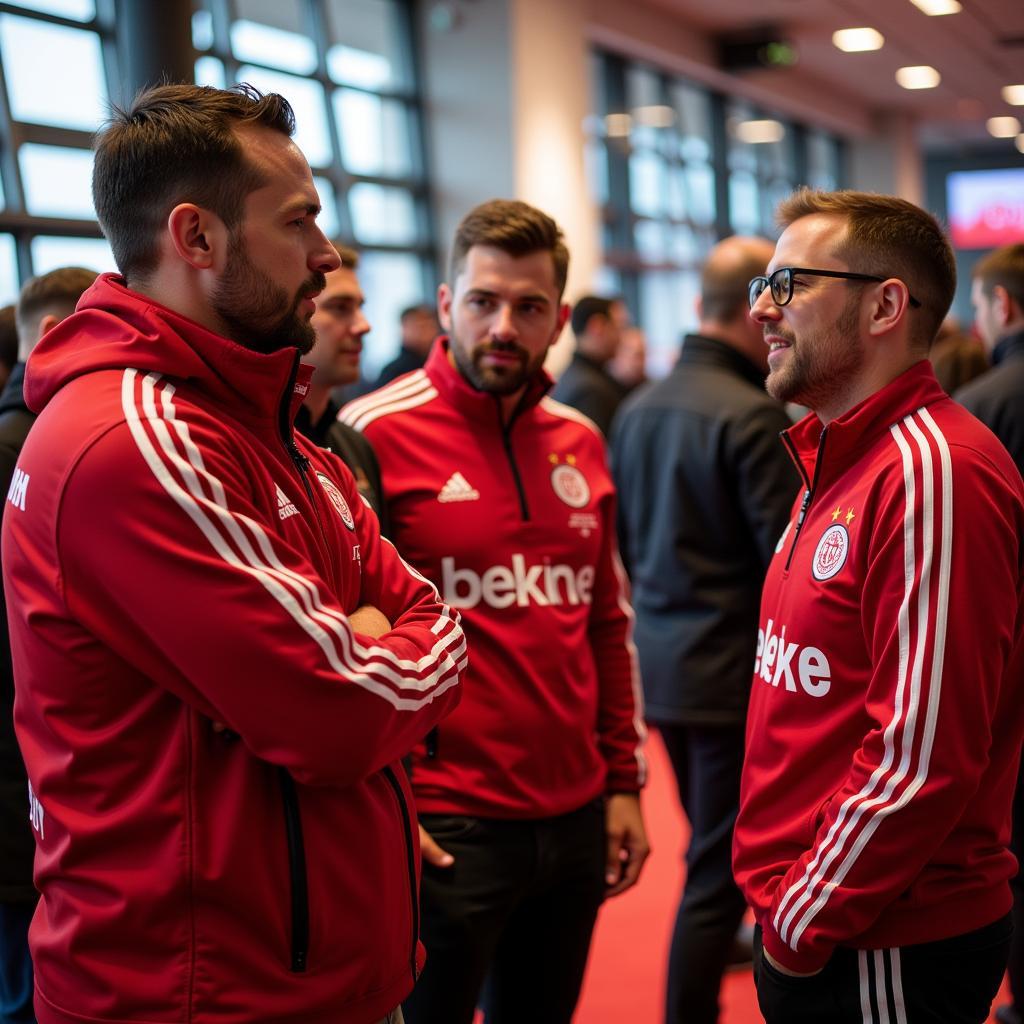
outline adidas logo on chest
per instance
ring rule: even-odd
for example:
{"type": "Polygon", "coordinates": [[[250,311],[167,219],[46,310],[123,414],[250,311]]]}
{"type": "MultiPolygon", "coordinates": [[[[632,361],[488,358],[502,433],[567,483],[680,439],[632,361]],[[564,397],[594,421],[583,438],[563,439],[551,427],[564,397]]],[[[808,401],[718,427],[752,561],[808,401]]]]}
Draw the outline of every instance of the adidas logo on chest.
{"type": "Polygon", "coordinates": [[[442,503],[476,501],[480,499],[480,492],[472,487],[461,472],[456,471],[450,477],[437,495],[437,500],[442,503]]]}

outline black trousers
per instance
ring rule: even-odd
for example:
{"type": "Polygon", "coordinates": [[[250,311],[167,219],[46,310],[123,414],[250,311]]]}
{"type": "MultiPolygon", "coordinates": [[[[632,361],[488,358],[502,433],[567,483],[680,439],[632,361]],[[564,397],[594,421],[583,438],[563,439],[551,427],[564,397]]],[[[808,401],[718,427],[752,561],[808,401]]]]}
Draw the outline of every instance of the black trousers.
{"type": "Polygon", "coordinates": [[[569,1024],[578,999],[595,921],[604,894],[605,818],[603,798],[560,817],[523,821],[423,814],[420,823],[456,861],[450,868],[437,868],[424,863],[421,890],[421,934],[428,953],[425,969],[403,1008],[407,1024],[471,1024],[477,1004],[483,1004],[487,1024],[569,1024]]]}
{"type": "Polygon", "coordinates": [[[731,854],[733,831],[738,809],[745,731],[741,724],[722,726],[658,724],[676,776],[681,803],[692,830],[686,857],[686,876],[672,936],[669,957],[665,1017],[666,1024],[715,1024],[719,1018],[719,990],[734,938],[745,911],[745,902],[732,877],[731,854]]]}
{"type": "Polygon", "coordinates": [[[760,928],[756,929],[754,969],[759,1004],[767,1024],[948,1024],[984,1024],[1001,983],[1008,956],[1012,926],[1010,914],[979,930],[944,940],[892,949],[866,950],[838,948],[821,972],[808,978],[789,978],[763,960],[760,928]]]}

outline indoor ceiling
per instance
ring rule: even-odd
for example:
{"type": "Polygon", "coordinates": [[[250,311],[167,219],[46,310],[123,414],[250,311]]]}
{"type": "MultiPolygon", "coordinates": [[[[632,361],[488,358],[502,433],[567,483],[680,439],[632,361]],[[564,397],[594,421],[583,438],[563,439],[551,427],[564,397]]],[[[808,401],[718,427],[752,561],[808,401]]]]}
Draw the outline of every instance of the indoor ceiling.
{"type": "MultiPolygon", "coordinates": [[[[926,15],[908,0],[656,0],[646,2],[673,12],[712,34],[744,32],[766,25],[795,46],[801,79],[819,80],[835,93],[848,95],[853,103],[879,113],[903,112],[915,116],[921,124],[921,142],[930,149],[981,143],[1013,153],[1014,139],[993,139],[986,129],[987,118],[1012,114],[1024,122],[1024,106],[1011,106],[1000,96],[1003,86],[1024,83],[1024,2],[1020,0],[961,0],[961,12],[938,17],[926,15]],[[884,35],[884,47],[872,52],[842,53],[831,43],[834,30],[870,26],[884,35]],[[933,89],[905,90],[894,79],[898,67],[930,64],[941,74],[941,83],[933,89]]],[[[772,69],[771,75],[787,75],[787,69],[772,69]]]]}

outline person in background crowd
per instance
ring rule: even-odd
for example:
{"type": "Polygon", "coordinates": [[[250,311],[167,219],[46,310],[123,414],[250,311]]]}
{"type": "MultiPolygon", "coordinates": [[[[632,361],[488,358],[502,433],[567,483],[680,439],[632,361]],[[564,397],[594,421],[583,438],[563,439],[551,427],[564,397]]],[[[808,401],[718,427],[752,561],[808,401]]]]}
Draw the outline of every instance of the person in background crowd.
{"type": "Polygon", "coordinates": [[[609,374],[617,381],[625,395],[636,389],[647,381],[646,364],[647,350],[645,333],[640,327],[627,327],[622,330],[620,342],[616,354],[608,365],[609,374]]]}
{"type": "Polygon", "coordinates": [[[380,469],[372,449],[363,436],[337,420],[339,407],[331,395],[333,389],[354,383],[359,378],[359,365],[364,336],[372,329],[364,314],[365,299],[356,274],[359,258],[357,251],[335,242],[341,264],[338,269],[326,274],[326,287],[315,299],[316,311],[310,319],[317,339],[305,359],[313,368],[308,390],[295,419],[295,428],[320,447],[327,448],[343,460],[354,476],[360,493],[369,503],[381,521],[382,532],[386,535],[388,531],[382,516],[380,469]]]}
{"type": "Polygon", "coordinates": [[[461,610],[473,655],[462,706],[413,751],[412,781],[421,817],[424,864],[421,918],[429,962],[404,1008],[409,1024],[469,1024],[482,997],[489,1024],[569,1024],[578,997],[595,919],[603,899],[635,884],[648,851],[638,797],[644,778],[642,703],[631,641],[631,617],[614,534],[614,493],[601,436],[586,418],[544,396],[552,383],[542,366],[569,313],[561,301],[570,257],[556,223],[541,211],[522,202],[495,200],[471,210],[456,231],[447,281],[438,291],[444,329],[424,368],[344,408],[344,421],[365,432],[379,454],[394,540],[408,561],[438,585],[445,602],[461,610]]]}
{"type": "Polygon", "coordinates": [[[623,389],[611,375],[608,366],[618,349],[621,337],[621,324],[626,317],[625,307],[619,300],[594,296],[586,296],[577,302],[572,311],[571,324],[576,340],[576,350],[570,363],[556,384],[552,394],[553,398],[578,410],[590,418],[607,438],[616,411],[624,395],[623,389]]]}
{"type": "Polygon", "coordinates": [[[934,217],[903,199],[865,193],[800,191],[779,205],[782,233],[767,271],[750,282],[751,316],[761,325],[769,352],[768,392],[781,401],[798,401],[814,411],[784,434],[806,488],[769,568],[762,599],[734,853],[735,878],[759,920],[761,957],[755,960],[758,996],[767,1024],[855,1020],[983,1024],[1002,979],[1010,940],[1010,809],[1024,735],[1024,485],[1007,452],[986,427],[943,393],[926,355],[955,292],[955,262],[948,242],[934,217]]]}
{"type": "Polygon", "coordinates": [[[953,395],[958,389],[985,372],[990,364],[985,350],[979,342],[963,331],[955,317],[949,316],[943,321],[929,354],[936,377],[942,387],[948,394],[953,395]]]}
{"type": "Polygon", "coordinates": [[[4,388],[9,376],[18,360],[19,343],[15,315],[15,307],[13,304],[0,308],[0,391],[4,388]]]}
{"type": "Polygon", "coordinates": [[[619,546],[632,581],[638,647],[648,720],[657,723],[674,768],[682,808],[691,826],[685,881],[670,948],[665,1018],[667,1024],[715,1024],[719,1017],[718,991],[746,905],[732,877],[731,848],[743,759],[744,730],[761,588],[768,563],[786,523],[800,480],[778,436],[791,424],[781,405],[763,391],[768,357],[759,326],[748,317],[748,282],[764,271],[774,246],[765,239],[732,237],[713,248],[702,271],[698,332],[687,336],[673,372],[623,404],[612,431],[612,463],[619,503],[619,546]]]}
{"type": "MultiPolygon", "coordinates": [[[[0,1024],[31,1024],[35,1019],[32,1007],[33,988],[28,929],[38,898],[32,879],[34,844],[26,808],[27,777],[13,729],[14,687],[5,601],[0,590],[0,783],[0,992],[0,1024]]],[[[41,337],[73,311],[79,298],[97,276],[94,271],[73,267],[58,269],[29,280],[21,290],[15,318],[18,336],[15,364],[0,397],[0,494],[6,495],[12,483],[17,460],[35,416],[25,405],[23,393],[24,362],[41,337]]]]}
{"type": "Polygon", "coordinates": [[[39,414],[17,463],[3,518],[2,551],[15,680],[15,726],[28,774],[39,903],[30,932],[39,1024],[157,1021],[371,1024],[396,1021],[423,959],[417,936],[417,820],[400,758],[458,702],[467,646],[458,618],[382,538],[343,461],[293,433],[292,419],[308,387],[315,301],[340,258],[315,221],[321,207],[308,164],[293,140],[294,115],[286,99],[239,84],[229,91],[190,85],[155,86],[115,113],[96,137],[92,197],[121,275],[102,274],[69,317],[45,335],[26,364],[25,403],[39,414]]]}
{"type": "Polygon", "coordinates": [[[427,302],[406,308],[400,315],[400,353],[381,370],[374,387],[379,388],[403,374],[419,369],[424,365],[434,340],[441,333],[435,306],[427,302]]]}
{"type": "MultiPolygon", "coordinates": [[[[1020,472],[1024,475],[1024,243],[1004,247],[987,255],[973,269],[972,292],[976,329],[993,363],[990,370],[956,392],[954,397],[993,431],[1009,452],[1020,472]]],[[[1024,876],[1019,868],[1014,881],[1014,934],[1010,951],[1009,976],[1013,1002],[997,1009],[996,1016],[1004,1024],[1024,1024],[1024,876]]],[[[1014,801],[1011,848],[1019,863],[1024,865],[1024,777],[1024,773],[1018,777],[1014,801]]]]}

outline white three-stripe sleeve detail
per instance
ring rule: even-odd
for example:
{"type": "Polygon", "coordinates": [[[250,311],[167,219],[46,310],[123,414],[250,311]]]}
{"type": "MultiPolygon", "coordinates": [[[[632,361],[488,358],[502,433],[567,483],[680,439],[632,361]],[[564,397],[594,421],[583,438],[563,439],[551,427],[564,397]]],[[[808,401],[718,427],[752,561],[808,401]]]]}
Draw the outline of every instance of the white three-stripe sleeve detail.
{"type": "MultiPolygon", "coordinates": [[[[176,419],[173,402],[174,386],[168,383],[161,391],[161,409],[164,419],[172,423],[189,458],[187,464],[178,454],[168,434],[166,424],[157,413],[153,397],[155,381],[148,377],[143,380],[143,400],[148,420],[170,462],[178,467],[193,497],[205,505],[221,523],[249,565],[261,567],[298,594],[307,613],[332,632],[341,643],[344,656],[352,660],[355,671],[371,669],[400,688],[422,691],[433,685],[435,673],[423,681],[410,679],[407,674],[428,670],[457,639],[457,634],[450,635],[417,661],[401,659],[383,647],[368,648],[358,643],[343,613],[322,603],[317,586],[301,574],[284,566],[261,526],[249,517],[235,514],[229,510],[221,481],[206,470],[200,449],[193,443],[187,424],[176,419]],[[383,657],[404,674],[389,673],[384,666],[364,664],[374,657],[383,657]],[[264,559],[263,565],[239,526],[243,524],[250,532],[264,559]],[[204,498],[197,475],[203,476],[214,495],[213,503],[204,498]]],[[[446,626],[453,620],[442,618],[437,620],[446,626]]]]}
{"type": "MultiPolygon", "coordinates": [[[[922,474],[922,560],[917,577],[918,602],[910,698],[903,734],[903,752],[898,769],[887,782],[883,794],[861,805],[873,812],[844,859],[813,905],[805,913],[793,933],[793,942],[797,943],[805,928],[827,901],[830,894],[845,878],[874,833],[886,818],[906,806],[924,785],[927,778],[939,707],[942,656],[938,648],[945,648],[945,614],[942,615],[942,632],[935,631],[935,654],[927,670],[923,664],[925,652],[930,638],[931,601],[933,587],[937,587],[936,609],[941,609],[948,601],[949,576],[947,559],[944,573],[942,551],[951,543],[948,535],[938,537],[939,565],[935,567],[935,488],[936,472],[931,448],[913,416],[907,416],[904,424],[917,443],[921,454],[922,474]],[[907,777],[915,739],[922,695],[926,701],[921,742],[914,777],[897,799],[891,800],[896,788],[907,777]],[[933,585],[933,569],[938,581],[933,585]]],[[[951,500],[952,479],[951,472],[940,474],[942,506],[945,514],[939,523],[940,531],[952,524],[951,500]]],[[[937,438],[941,465],[943,448],[948,457],[944,439],[938,433],[937,438]]]]}
{"type": "Polygon", "coordinates": [[[393,381],[381,388],[353,400],[345,405],[338,413],[338,419],[343,422],[350,423],[368,409],[380,403],[403,397],[421,388],[428,379],[425,371],[421,369],[414,372],[408,379],[393,381]]]}
{"type": "MultiPolygon", "coordinates": [[[[164,456],[159,453],[148,436],[136,407],[135,384],[138,372],[129,368],[122,377],[122,407],[130,433],[149,469],[165,491],[195,524],[214,550],[227,564],[255,578],[319,646],[334,670],[340,675],[386,699],[400,710],[418,710],[456,682],[457,676],[445,681],[439,688],[419,700],[401,698],[386,686],[368,677],[353,674],[338,660],[337,652],[328,635],[299,605],[294,596],[275,575],[259,565],[245,564],[231,548],[217,527],[217,519],[209,517],[208,512],[218,513],[225,511],[203,496],[193,467],[175,451],[165,424],[161,440],[164,456]],[[176,467],[189,482],[191,493],[185,490],[171,474],[168,462],[176,467]],[[166,449],[166,444],[171,444],[172,452],[166,449]]],[[[151,392],[160,375],[148,374],[143,382],[149,393],[144,399],[144,406],[155,434],[156,406],[151,392]]]]}
{"type": "MultiPolygon", "coordinates": [[[[894,714],[884,734],[885,752],[881,762],[859,793],[845,800],[835,822],[800,881],[787,892],[773,921],[781,936],[794,950],[805,928],[844,877],[883,818],[904,806],[925,781],[919,763],[918,778],[894,803],[888,804],[895,790],[908,774],[917,726],[924,655],[927,644],[932,567],[935,475],[931,450],[912,416],[889,428],[902,456],[905,492],[904,527],[904,559],[905,591],[898,615],[899,666],[894,714]],[[848,855],[790,935],[786,934],[794,918],[840,853],[865,812],[877,808],[848,855]],[[923,491],[922,496],[923,513],[921,526],[924,558],[918,575],[915,560],[916,526],[916,496],[913,455],[902,430],[903,426],[914,436],[921,454],[923,491]],[[909,701],[903,714],[910,644],[910,612],[915,591],[917,598],[917,620],[909,701]],[[868,800],[879,782],[892,769],[895,730],[905,716],[899,765],[888,777],[880,795],[868,800]],[[815,873],[815,864],[832,841],[849,810],[857,804],[836,844],[827,853],[815,873]],[[779,921],[788,901],[800,893],[781,927],[779,921]]],[[[949,535],[944,530],[943,544],[949,544],[949,535]]],[[[949,512],[948,501],[944,496],[944,513],[949,512]]],[[[929,713],[933,710],[929,688],[929,713]]]]}
{"type": "Polygon", "coordinates": [[[800,879],[788,890],[781,901],[773,922],[775,929],[782,939],[795,948],[787,936],[793,917],[806,902],[813,888],[821,879],[859,820],[861,812],[851,814],[851,810],[861,801],[871,796],[892,766],[895,755],[895,731],[902,714],[909,660],[909,611],[914,579],[914,516],[915,488],[912,455],[896,425],[890,430],[902,454],[906,501],[904,517],[904,593],[898,614],[898,640],[899,658],[898,681],[894,713],[883,735],[884,751],[882,759],[860,791],[845,800],[827,834],[818,847],[800,879]],[[783,920],[783,915],[793,899],[793,907],[783,920]]]}

